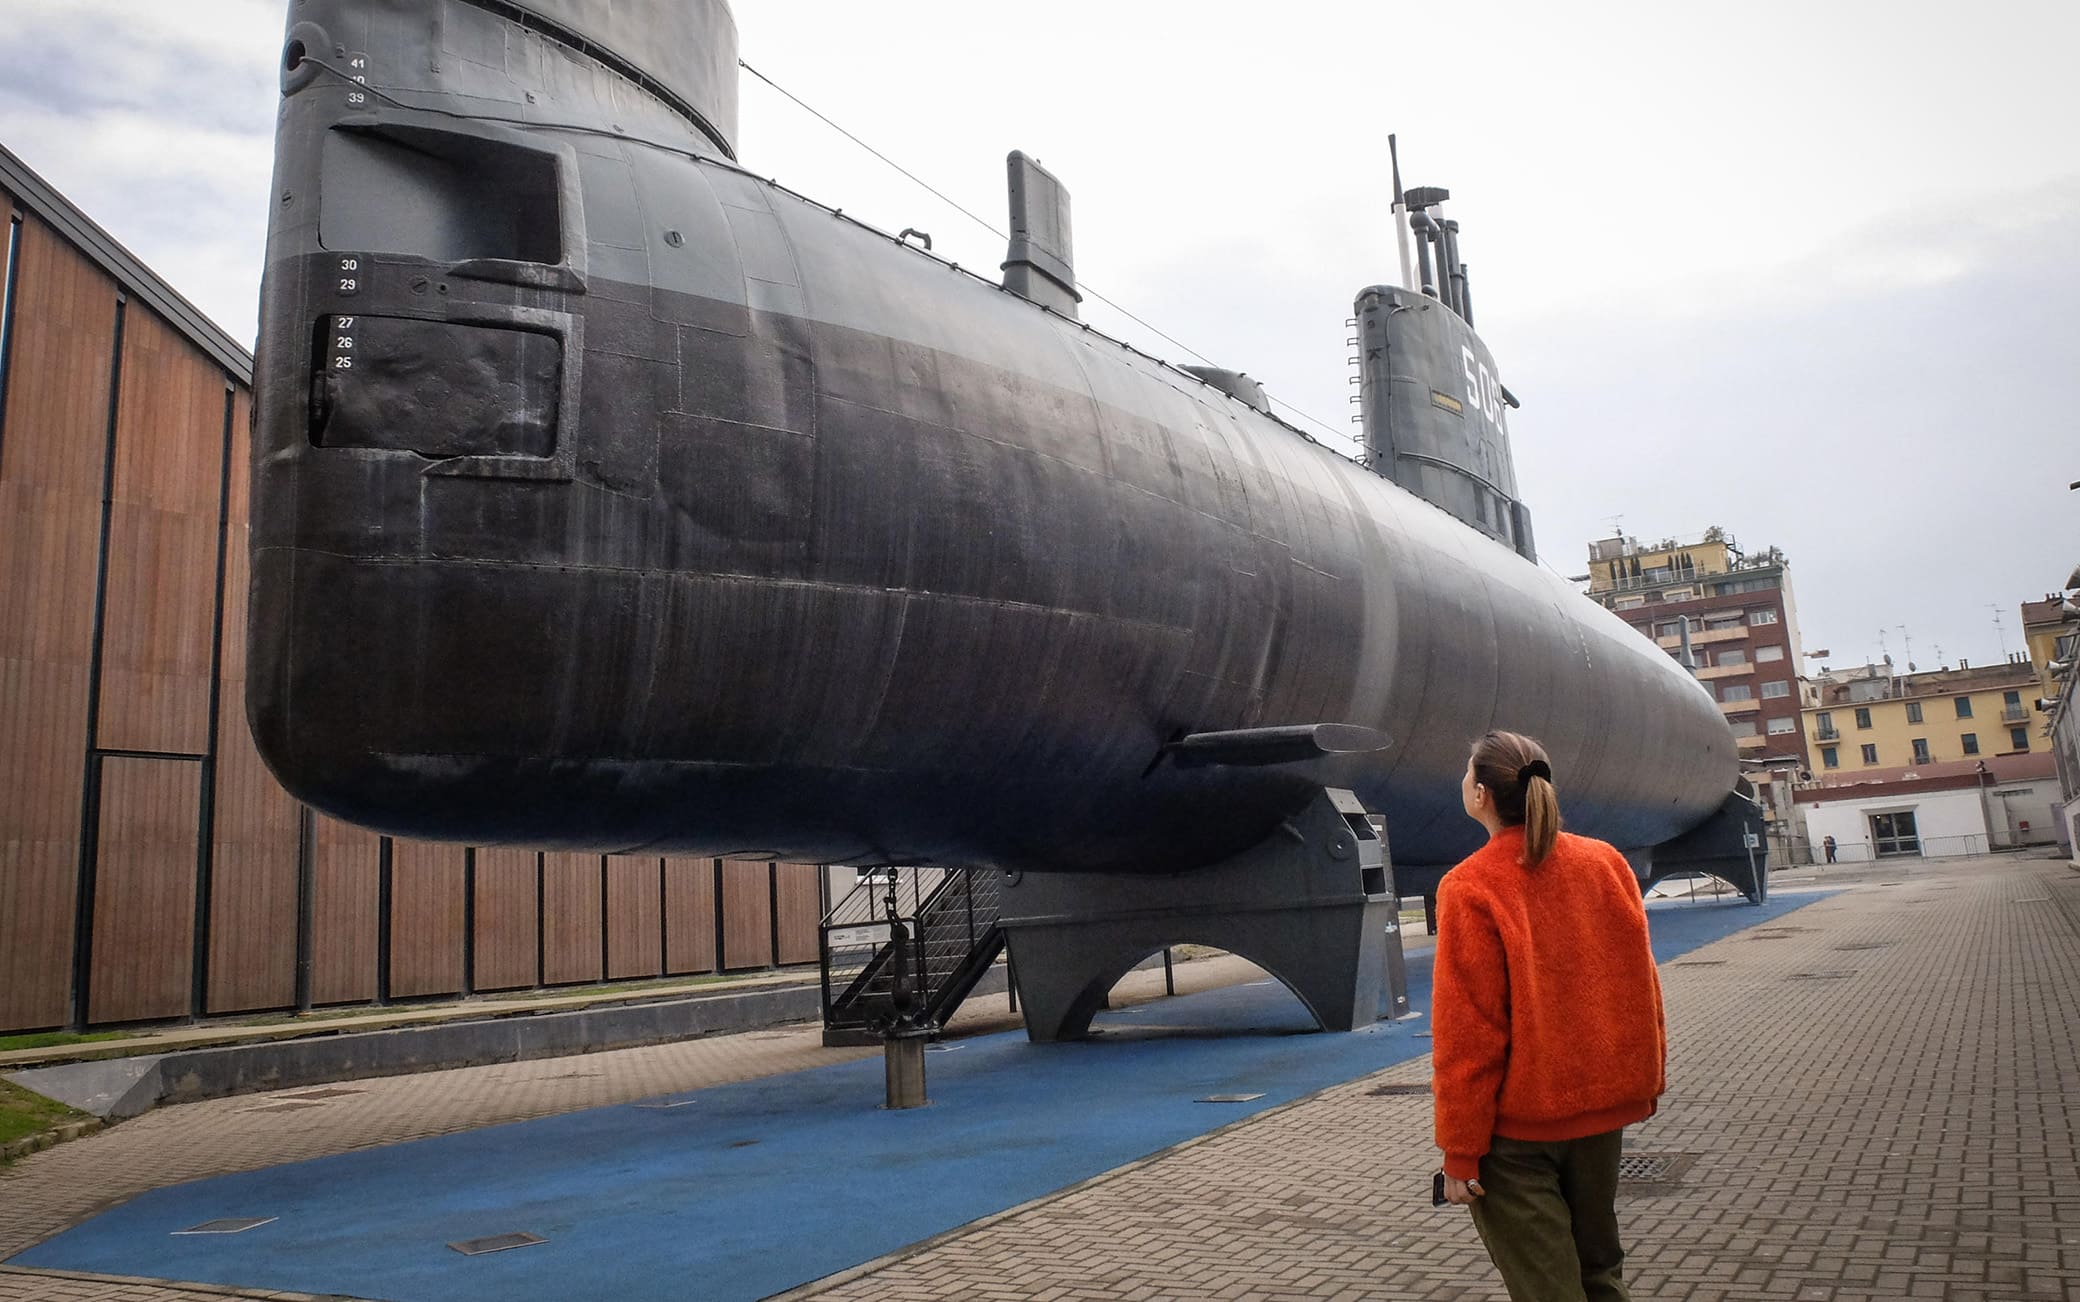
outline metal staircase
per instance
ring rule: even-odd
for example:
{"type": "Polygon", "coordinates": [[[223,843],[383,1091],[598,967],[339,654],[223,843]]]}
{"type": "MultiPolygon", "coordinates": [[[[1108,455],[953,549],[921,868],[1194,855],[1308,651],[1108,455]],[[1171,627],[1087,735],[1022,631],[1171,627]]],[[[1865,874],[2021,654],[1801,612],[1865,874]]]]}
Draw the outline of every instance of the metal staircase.
{"type": "Polygon", "coordinates": [[[874,1043],[910,1009],[912,1019],[934,1028],[944,1024],[1004,950],[1005,938],[999,923],[1001,873],[991,870],[904,867],[878,870],[863,877],[823,920],[820,930],[824,1041],[828,1045],[874,1043]],[[906,940],[900,945],[895,938],[899,926],[906,940]]]}

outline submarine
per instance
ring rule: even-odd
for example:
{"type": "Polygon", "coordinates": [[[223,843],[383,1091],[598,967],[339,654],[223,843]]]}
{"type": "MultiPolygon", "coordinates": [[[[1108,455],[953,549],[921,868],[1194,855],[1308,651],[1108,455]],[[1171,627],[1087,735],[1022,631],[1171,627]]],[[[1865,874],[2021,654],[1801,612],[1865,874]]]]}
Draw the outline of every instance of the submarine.
{"type": "Polygon", "coordinates": [[[1536,561],[1508,447],[1511,395],[1479,334],[1443,191],[1394,189],[1405,282],[1364,288],[1353,312],[1366,455],[1348,458],[1285,422],[1246,374],[1163,362],[1080,322],[1067,188],[1021,153],[1008,160],[1013,225],[1001,275],[980,275],[748,171],[736,156],[738,38],[725,0],[294,0],[288,16],[255,380],[247,715],[263,758],[294,796],[338,818],[402,837],[591,850],[1001,869],[1009,879],[1177,881],[1275,840],[1323,790],[1377,819],[1400,891],[1426,890],[1480,839],[1457,794],[1470,741],[1492,727],[1537,735],[1548,747],[1571,829],[1624,847],[1643,881],[1702,862],[1735,873],[1741,836],[1758,826],[1724,716],[1683,667],[1536,561]]]}

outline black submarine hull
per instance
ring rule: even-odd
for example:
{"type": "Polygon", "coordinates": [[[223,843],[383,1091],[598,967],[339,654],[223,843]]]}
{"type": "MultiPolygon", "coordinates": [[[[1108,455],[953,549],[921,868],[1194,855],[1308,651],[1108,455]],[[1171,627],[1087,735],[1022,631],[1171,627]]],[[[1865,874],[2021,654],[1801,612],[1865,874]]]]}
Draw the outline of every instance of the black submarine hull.
{"type": "Polygon", "coordinates": [[[1385,819],[1396,866],[1448,865],[1479,840],[1457,797],[1468,743],[1491,726],[1537,734],[1550,749],[1572,829],[1634,849],[1665,843],[1713,816],[1738,777],[1734,739],[1708,693],[1639,634],[1506,546],[1208,384],[741,170],[729,161],[722,91],[699,113],[712,49],[691,81],[592,57],[577,2],[522,6],[567,22],[516,23],[509,6],[448,5],[435,33],[388,5],[309,0],[290,34],[373,67],[365,93],[309,64],[286,72],[256,384],[247,713],[264,757],[291,792],[330,814],[390,833],[447,840],[867,863],[946,863],[1037,871],[1174,872],[1254,845],[1322,785],[1348,786],[1385,819]],[[1176,766],[1162,748],[1189,733],[1319,722],[1366,724],[1393,739],[1383,751],[1270,768],[1176,766]],[[504,72],[454,55],[505,48],[504,72]]]}

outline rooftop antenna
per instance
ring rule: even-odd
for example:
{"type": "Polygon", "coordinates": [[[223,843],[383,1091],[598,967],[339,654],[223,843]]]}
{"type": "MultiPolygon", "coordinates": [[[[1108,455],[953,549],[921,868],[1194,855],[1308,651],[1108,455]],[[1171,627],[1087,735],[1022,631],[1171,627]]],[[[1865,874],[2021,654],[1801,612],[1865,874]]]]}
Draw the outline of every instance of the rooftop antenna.
{"type": "Polygon", "coordinates": [[[1624,518],[1622,514],[1616,514],[1608,518],[1610,522],[1611,532],[1613,537],[1622,537],[1621,525],[1624,518]]]}
{"type": "Polygon", "coordinates": [[[1395,228],[1403,286],[1411,291],[1415,290],[1407,212],[1398,162],[1398,148],[1396,136],[1391,133],[1388,138],[1392,176],[1393,200],[1390,210],[1395,228]]]}
{"type": "Polygon", "coordinates": [[[2005,661],[2008,655],[2005,643],[2005,633],[2001,618],[2001,607],[1995,603],[1987,603],[1987,607],[1992,613],[1992,619],[1996,632],[2002,656],[2005,661]]]}
{"type": "Polygon", "coordinates": [[[1902,634],[1905,648],[1905,656],[1909,672],[1916,672],[1916,667],[1912,659],[1911,636],[1907,625],[1896,626],[1902,634]]]}

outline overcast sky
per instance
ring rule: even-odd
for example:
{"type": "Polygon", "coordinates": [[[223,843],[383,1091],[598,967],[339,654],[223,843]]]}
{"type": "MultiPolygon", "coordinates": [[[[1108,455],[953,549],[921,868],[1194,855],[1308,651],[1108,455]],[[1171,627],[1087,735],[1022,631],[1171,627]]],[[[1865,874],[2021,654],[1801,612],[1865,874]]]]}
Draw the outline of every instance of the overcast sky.
{"type": "MultiPolygon", "coordinates": [[[[1524,408],[1511,418],[1519,475],[1547,563],[1571,576],[1614,517],[1643,541],[1722,525],[1750,549],[1777,544],[1791,559],[1804,642],[1839,666],[1912,644],[1916,663],[1988,661],[2022,647],[2016,604],[2057,587],[2080,558],[2080,451],[2055,386],[2080,356],[2080,91],[2069,62],[2080,41],[2080,5],[1907,3],[1571,4],[1518,0],[1434,5],[1058,0],[1050,4],[738,0],[743,58],[994,225],[1004,225],[1003,154],[1025,148],[1062,177],[1074,196],[1078,273],[1087,284],[1218,364],[1244,370],[1337,435],[1351,429],[1344,321],[1363,285],[1396,279],[1385,133],[1400,133],[1406,182],[1450,188],[1481,329],[1524,408]]],[[[266,211],[282,0],[7,0],[0,4],[0,139],[243,342],[251,344],[266,211]]],[[[940,253],[982,270],[1002,261],[1002,243],[748,76],[738,154],[749,167],[879,226],[930,230],[940,253]]],[[[1091,301],[1086,319],[1174,361],[1186,353],[1091,301]]]]}

